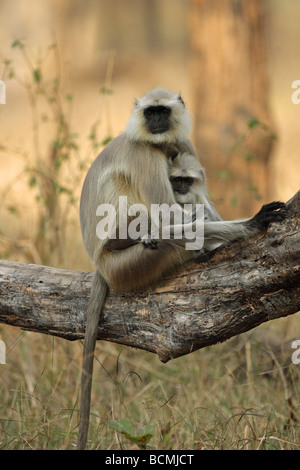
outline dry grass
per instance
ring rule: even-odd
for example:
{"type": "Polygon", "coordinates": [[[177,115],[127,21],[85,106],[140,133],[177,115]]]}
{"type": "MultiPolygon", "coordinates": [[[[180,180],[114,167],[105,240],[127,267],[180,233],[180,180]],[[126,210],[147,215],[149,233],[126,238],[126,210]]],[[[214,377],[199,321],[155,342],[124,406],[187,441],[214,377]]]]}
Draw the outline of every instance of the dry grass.
{"type": "MultiPolygon", "coordinates": [[[[192,354],[163,365],[152,354],[107,343],[99,343],[97,348],[93,390],[89,448],[96,449],[136,449],[137,445],[112,429],[105,423],[127,419],[137,429],[150,423],[154,423],[154,432],[147,447],[156,449],[300,449],[299,420],[300,366],[292,364],[290,342],[277,335],[276,330],[283,331],[286,326],[295,332],[297,317],[258,327],[256,331],[192,354]]],[[[78,415],[78,396],[80,379],[81,345],[50,337],[3,327],[1,333],[7,345],[7,365],[1,365],[0,449],[75,449],[78,415]]]]}

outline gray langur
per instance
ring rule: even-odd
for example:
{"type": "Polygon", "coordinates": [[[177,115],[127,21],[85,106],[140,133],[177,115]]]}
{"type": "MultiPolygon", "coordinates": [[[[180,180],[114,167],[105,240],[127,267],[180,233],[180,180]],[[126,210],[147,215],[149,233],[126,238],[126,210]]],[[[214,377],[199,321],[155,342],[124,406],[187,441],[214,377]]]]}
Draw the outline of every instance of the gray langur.
{"type": "Polygon", "coordinates": [[[169,177],[176,201],[178,203],[182,206],[186,204],[192,204],[194,211],[196,204],[203,204],[205,220],[210,221],[222,220],[211,201],[210,201],[207,190],[205,172],[199,161],[194,155],[185,152],[177,154],[175,157],[170,157],[168,161],[169,173],[169,177]]]}
{"type": "MultiPolygon", "coordinates": [[[[123,239],[119,235],[121,228],[118,221],[128,216],[121,211],[120,196],[127,196],[128,206],[142,204],[151,214],[151,204],[179,205],[176,200],[169,177],[168,158],[185,152],[197,158],[196,153],[189,139],[191,128],[191,120],[181,96],[164,89],[154,89],[136,101],[133,111],[124,132],[109,143],[99,155],[90,167],[83,186],[80,205],[80,217],[82,234],[85,247],[96,267],[88,308],[83,357],[79,432],[77,449],[84,449],[86,445],[89,422],[93,359],[100,317],[108,288],[120,291],[147,289],[175,267],[197,256],[194,251],[185,249],[184,240],[174,240],[174,226],[170,227],[170,239],[159,239],[154,250],[152,244],[135,243],[129,246],[123,246],[123,239]],[[105,203],[115,207],[116,220],[114,245],[110,245],[110,236],[100,238],[97,234],[97,226],[99,219],[97,208],[105,203]]],[[[283,203],[274,203],[264,207],[256,216],[241,222],[208,221],[205,225],[205,243],[211,244],[248,236],[283,216],[283,203]]]]}
{"type": "MultiPolygon", "coordinates": [[[[169,177],[176,201],[183,207],[187,204],[192,204],[192,210],[195,214],[197,204],[204,204],[204,221],[220,221],[222,220],[214,205],[209,198],[207,190],[205,172],[198,159],[196,159],[194,155],[193,155],[186,152],[177,154],[175,157],[169,157],[168,161],[169,171],[169,177]]],[[[215,243],[201,251],[202,255],[204,252],[210,251],[222,245],[220,241],[219,243],[215,243]]]]}
{"type": "MultiPolygon", "coordinates": [[[[204,204],[204,247],[206,251],[210,251],[231,240],[228,237],[228,230],[240,231],[240,234],[236,233],[235,239],[246,238],[254,234],[260,228],[270,223],[270,218],[273,220],[281,220],[285,214],[285,204],[280,202],[274,202],[263,206],[261,210],[253,218],[238,219],[231,221],[223,221],[212,202],[209,198],[207,190],[205,172],[199,161],[194,155],[184,152],[168,158],[169,176],[176,201],[182,206],[186,204],[191,204],[194,211],[196,204],[204,204]],[[218,241],[213,230],[211,231],[212,226],[216,231],[218,228],[218,241]],[[246,230],[243,234],[243,226],[246,230]],[[210,222],[214,222],[213,226],[210,222]]],[[[198,252],[200,256],[204,250],[198,252]]]]}

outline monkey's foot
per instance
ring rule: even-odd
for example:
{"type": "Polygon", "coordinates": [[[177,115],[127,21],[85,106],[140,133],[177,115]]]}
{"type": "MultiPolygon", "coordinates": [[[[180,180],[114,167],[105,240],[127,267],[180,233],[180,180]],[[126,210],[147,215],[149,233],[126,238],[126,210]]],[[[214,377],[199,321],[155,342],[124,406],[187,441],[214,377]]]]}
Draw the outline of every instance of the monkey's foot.
{"type": "Polygon", "coordinates": [[[276,222],[283,220],[286,216],[287,212],[285,203],[278,201],[276,201],[262,206],[261,210],[250,220],[261,229],[268,227],[269,223],[276,222]]]}

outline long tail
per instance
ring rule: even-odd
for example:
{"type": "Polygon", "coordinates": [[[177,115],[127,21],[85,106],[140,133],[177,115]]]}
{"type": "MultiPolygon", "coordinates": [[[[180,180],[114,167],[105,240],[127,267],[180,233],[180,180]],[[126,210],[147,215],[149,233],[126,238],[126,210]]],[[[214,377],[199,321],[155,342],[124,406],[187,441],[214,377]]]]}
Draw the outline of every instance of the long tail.
{"type": "Polygon", "coordinates": [[[100,317],[107,293],[107,285],[106,283],[98,271],[96,270],[91,290],[87,314],[87,318],[83,356],[81,383],[80,419],[79,426],[79,431],[77,445],[77,450],[84,450],[86,446],[89,424],[90,407],[91,399],[92,376],[93,372],[94,354],[97,337],[97,333],[100,317]]]}

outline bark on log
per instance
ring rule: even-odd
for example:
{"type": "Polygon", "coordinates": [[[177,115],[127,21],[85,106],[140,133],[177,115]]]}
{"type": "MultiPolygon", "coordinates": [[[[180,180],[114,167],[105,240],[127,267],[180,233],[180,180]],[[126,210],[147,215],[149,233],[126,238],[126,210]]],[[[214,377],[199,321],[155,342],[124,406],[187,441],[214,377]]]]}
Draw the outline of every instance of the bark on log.
{"type": "MultiPolygon", "coordinates": [[[[142,293],[118,293],[110,292],[105,304],[103,321],[99,327],[98,339],[111,341],[157,353],[163,362],[224,340],[253,328],[264,322],[295,313],[300,310],[300,191],[288,203],[288,216],[283,222],[271,225],[267,232],[260,234],[249,241],[236,242],[218,249],[211,260],[201,264],[189,263],[161,282],[155,290],[142,293]]],[[[88,299],[93,273],[65,270],[48,267],[8,261],[0,261],[0,322],[20,327],[27,330],[58,336],[70,340],[83,339],[88,299]]]]}

